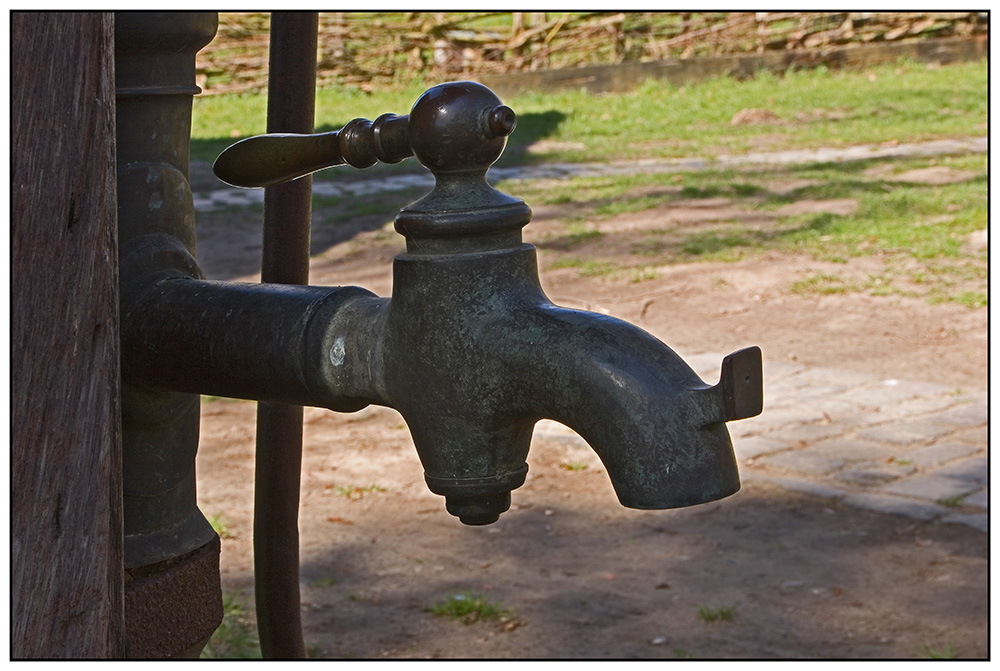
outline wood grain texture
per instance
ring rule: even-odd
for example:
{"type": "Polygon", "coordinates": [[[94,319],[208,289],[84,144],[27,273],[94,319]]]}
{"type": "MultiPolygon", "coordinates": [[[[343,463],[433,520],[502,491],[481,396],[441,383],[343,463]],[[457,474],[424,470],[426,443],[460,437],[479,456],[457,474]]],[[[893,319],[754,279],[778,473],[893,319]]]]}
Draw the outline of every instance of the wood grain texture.
{"type": "Polygon", "coordinates": [[[114,144],[113,15],[104,13],[13,13],[11,19],[12,236],[11,245],[12,514],[11,519],[12,656],[16,658],[80,658],[115,657],[123,655],[122,536],[120,465],[117,254],[114,144]]]}

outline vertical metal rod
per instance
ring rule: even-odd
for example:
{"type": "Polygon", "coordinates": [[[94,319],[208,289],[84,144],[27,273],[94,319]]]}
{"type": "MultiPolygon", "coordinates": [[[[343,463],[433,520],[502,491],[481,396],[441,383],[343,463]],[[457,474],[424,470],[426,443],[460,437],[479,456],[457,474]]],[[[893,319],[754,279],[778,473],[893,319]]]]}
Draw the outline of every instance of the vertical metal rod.
{"type": "MultiPolygon", "coordinates": [[[[298,511],[300,494],[303,407],[263,401],[258,404],[255,485],[254,548],[256,611],[263,658],[306,658],[300,611],[298,511]]],[[[267,132],[313,133],[314,127],[318,12],[276,12],[271,14],[267,132]]],[[[265,189],[262,270],[261,282],[292,284],[308,284],[312,182],[311,176],[265,189]]]]}

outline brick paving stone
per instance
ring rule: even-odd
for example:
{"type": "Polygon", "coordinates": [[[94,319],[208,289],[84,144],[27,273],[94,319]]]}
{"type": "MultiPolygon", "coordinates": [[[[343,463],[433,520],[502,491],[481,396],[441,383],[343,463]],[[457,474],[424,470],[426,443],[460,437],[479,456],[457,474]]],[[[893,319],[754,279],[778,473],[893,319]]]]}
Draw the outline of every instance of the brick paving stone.
{"type": "Polygon", "coordinates": [[[975,427],[988,423],[988,409],[986,405],[966,403],[931,416],[924,419],[931,422],[963,427],[975,427]]]}
{"type": "Polygon", "coordinates": [[[747,419],[726,424],[733,440],[750,438],[768,430],[770,427],[764,426],[760,424],[755,424],[747,419]]]}
{"type": "Polygon", "coordinates": [[[764,412],[770,411],[785,410],[792,408],[796,408],[800,405],[794,389],[776,389],[765,385],[764,390],[764,412]]]}
{"type": "Polygon", "coordinates": [[[931,384],[897,380],[884,380],[856,390],[854,398],[859,402],[869,405],[881,406],[894,404],[920,397],[927,398],[943,395],[948,391],[947,387],[931,384]]]}
{"type": "Polygon", "coordinates": [[[907,451],[904,458],[919,467],[925,469],[934,468],[954,460],[971,455],[981,450],[981,446],[961,442],[950,441],[934,444],[914,450],[907,451]]]}
{"type": "Polygon", "coordinates": [[[873,378],[870,374],[847,370],[827,368],[813,368],[800,372],[796,377],[797,381],[807,381],[810,385],[821,386],[831,386],[843,389],[861,387],[872,383],[873,378]]]}
{"type": "Polygon", "coordinates": [[[989,518],[987,514],[955,513],[941,517],[941,521],[948,523],[956,523],[965,525],[979,530],[985,532],[989,532],[989,518]]]}
{"type": "Polygon", "coordinates": [[[856,401],[866,405],[879,407],[888,403],[897,403],[914,397],[913,393],[895,380],[873,382],[867,386],[854,390],[851,395],[856,401]]]}
{"type": "Polygon", "coordinates": [[[978,428],[959,432],[953,436],[955,439],[980,445],[986,445],[989,441],[989,426],[984,426],[978,428]]]}
{"type": "Polygon", "coordinates": [[[841,394],[839,397],[823,400],[818,406],[830,419],[834,423],[856,427],[864,427],[889,421],[890,417],[886,417],[880,412],[853,401],[841,394]]]}
{"type": "Polygon", "coordinates": [[[767,357],[765,352],[762,357],[762,367],[765,384],[768,379],[778,379],[790,376],[799,373],[807,368],[801,364],[775,361],[767,357]]]}
{"type": "Polygon", "coordinates": [[[836,398],[844,394],[850,387],[843,385],[812,385],[797,389],[793,392],[796,403],[813,403],[822,404],[826,402],[830,399],[836,398]]]}
{"type": "Polygon", "coordinates": [[[718,380],[720,376],[722,357],[714,353],[685,354],[678,352],[681,357],[702,379],[711,384],[715,384],[718,380]]]}
{"type": "Polygon", "coordinates": [[[987,487],[978,491],[963,497],[964,505],[987,509],[989,506],[989,496],[987,487]]]}
{"type": "Polygon", "coordinates": [[[950,428],[925,422],[919,422],[897,421],[862,431],[859,435],[863,438],[875,441],[883,441],[899,445],[923,444],[952,432],[950,428]]]}
{"type": "Polygon", "coordinates": [[[756,433],[769,431],[784,426],[810,423],[826,419],[821,411],[813,407],[793,407],[770,410],[765,406],[763,413],[759,416],[731,424],[730,427],[739,426],[745,432],[752,429],[756,433]]]}
{"type": "Polygon", "coordinates": [[[812,453],[801,450],[792,450],[768,456],[758,458],[755,463],[762,464],[766,467],[798,472],[809,475],[827,475],[841,468],[846,464],[843,460],[812,453]]]}
{"type": "Polygon", "coordinates": [[[941,515],[944,509],[936,504],[881,493],[867,492],[853,492],[845,495],[841,502],[851,506],[883,513],[894,514],[922,520],[930,520],[941,515]]]}
{"type": "Polygon", "coordinates": [[[850,461],[883,461],[896,455],[898,451],[894,446],[860,439],[846,438],[832,438],[820,441],[808,447],[809,451],[829,457],[837,457],[850,461]]]}
{"type": "MultiPolygon", "coordinates": [[[[887,418],[917,417],[944,410],[956,404],[954,397],[946,394],[942,394],[930,397],[918,397],[880,406],[880,413],[887,418]]],[[[928,416],[924,421],[933,421],[928,416]]]]}
{"type": "Polygon", "coordinates": [[[837,474],[837,479],[848,483],[866,486],[871,486],[884,484],[912,474],[917,470],[915,466],[890,462],[880,461],[878,462],[866,462],[853,465],[845,471],[837,474]]]}
{"type": "Polygon", "coordinates": [[[911,380],[900,380],[899,384],[909,390],[916,397],[929,398],[944,395],[953,395],[955,390],[951,387],[936,383],[911,380]]]}
{"type": "Polygon", "coordinates": [[[778,429],[767,434],[767,438],[791,446],[804,446],[825,439],[844,434],[846,429],[842,426],[830,423],[813,423],[809,424],[801,424],[778,429]]]}
{"type": "Polygon", "coordinates": [[[948,477],[972,482],[982,485],[986,485],[988,480],[988,471],[989,467],[987,457],[974,457],[950,463],[936,470],[937,474],[948,477]]]}
{"type": "Polygon", "coordinates": [[[963,496],[978,489],[979,485],[975,482],[933,473],[926,475],[919,475],[891,483],[884,487],[885,492],[909,496],[930,501],[936,501],[963,496]]]}
{"type": "Polygon", "coordinates": [[[783,450],[789,449],[788,445],[774,441],[762,436],[755,436],[753,437],[734,439],[733,444],[735,453],[739,461],[747,461],[763,455],[779,452],[783,450]]]}
{"type": "Polygon", "coordinates": [[[786,489],[826,499],[837,499],[844,496],[844,492],[840,489],[811,480],[761,474],[757,473],[750,473],[741,476],[743,483],[751,486],[757,483],[768,483],[786,489]]]}
{"type": "Polygon", "coordinates": [[[796,402],[798,391],[811,387],[811,381],[806,378],[800,378],[799,375],[791,375],[791,376],[775,379],[764,378],[764,394],[776,400],[784,400],[790,402],[796,402]]]}
{"type": "Polygon", "coordinates": [[[765,366],[764,375],[764,382],[766,387],[789,389],[797,389],[807,387],[814,383],[814,379],[807,375],[805,375],[810,369],[802,367],[796,370],[789,370],[785,373],[781,375],[768,375],[768,370],[765,366]]]}

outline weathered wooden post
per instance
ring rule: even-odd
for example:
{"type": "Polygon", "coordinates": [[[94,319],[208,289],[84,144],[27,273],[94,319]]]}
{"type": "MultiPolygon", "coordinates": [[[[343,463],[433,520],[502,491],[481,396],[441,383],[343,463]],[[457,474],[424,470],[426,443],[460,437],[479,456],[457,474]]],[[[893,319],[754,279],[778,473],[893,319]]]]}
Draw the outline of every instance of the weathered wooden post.
{"type": "Polygon", "coordinates": [[[121,657],[124,653],[119,406],[118,307],[114,108],[113,19],[110,13],[15,13],[11,17],[12,216],[11,221],[11,653],[14,658],[82,658],[121,657]]]}

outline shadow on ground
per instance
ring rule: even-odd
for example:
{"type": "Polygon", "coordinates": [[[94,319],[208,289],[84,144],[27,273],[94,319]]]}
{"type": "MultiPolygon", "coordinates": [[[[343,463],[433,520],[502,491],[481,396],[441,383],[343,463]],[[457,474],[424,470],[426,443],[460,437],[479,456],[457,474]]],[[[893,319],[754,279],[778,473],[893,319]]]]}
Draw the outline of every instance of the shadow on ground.
{"type": "MultiPolygon", "coordinates": [[[[301,511],[301,578],[305,640],[315,656],[337,658],[910,658],[939,654],[984,658],[988,641],[987,535],[963,526],[922,522],[850,508],[753,483],[732,497],[710,504],[672,511],[637,511],[620,507],[607,477],[588,449],[542,438],[533,444],[527,483],[513,493],[513,508],[486,527],[466,527],[445,512],[443,500],[426,489],[417,457],[395,412],[376,408],[353,418],[314,411],[308,418],[301,511]],[[467,622],[433,615],[428,608],[455,595],[479,595],[512,611],[506,619],[467,622]],[[566,462],[589,465],[567,471],[566,462]]],[[[207,513],[225,510],[234,537],[223,540],[223,590],[249,606],[252,602],[250,492],[220,486],[252,472],[252,441],[217,422],[251,413],[254,404],[213,404],[199,458],[199,503],[207,513]]]]}

